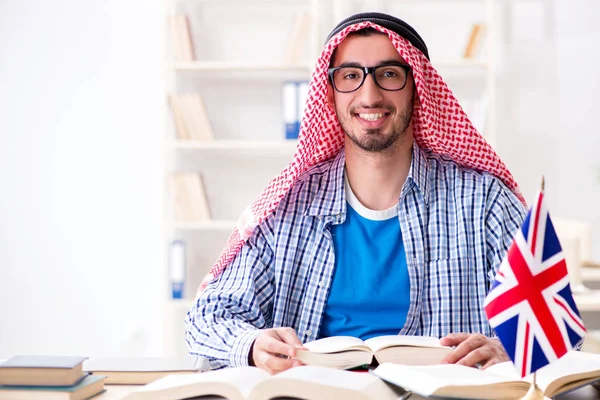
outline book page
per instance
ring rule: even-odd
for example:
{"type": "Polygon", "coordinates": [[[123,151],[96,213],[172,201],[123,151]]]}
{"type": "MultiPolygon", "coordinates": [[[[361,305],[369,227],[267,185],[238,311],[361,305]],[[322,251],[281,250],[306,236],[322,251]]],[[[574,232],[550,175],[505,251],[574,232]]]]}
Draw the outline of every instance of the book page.
{"type": "MultiPolygon", "coordinates": [[[[543,392],[556,380],[572,375],[577,375],[595,371],[600,375],[600,354],[595,354],[576,351],[569,351],[566,355],[554,362],[540,369],[536,373],[536,383],[543,392]]],[[[522,379],[517,369],[511,361],[507,362],[496,364],[485,370],[515,380],[520,379],[529,383],[533,382],[533,375],[528,375],[522,379]]]]}
{"type": "Polygon", "coordinates": [[[383,363],[375,369],[372,373],[389,382],[425,396],[429,396],[439,389],[444,387],[457,386],[480,386],[510,382],[510,380],[502,376],[498,375],[478,369],[455,364],[451,364],[430,366],[412,366],[387,363],[383,363]]]}
{"type": "Polygon", "coordinates": [[[521,378],[515,366],[510,360],[506,362],[498,363],[491,366],[485,369],[485,371],[489,372],[506,377],[506,378],[516,380],[520,380],[521,378]]]}
{"type": "Polygon", "coordinates": [[[435,337],[419,336],[397,335],[388,335],[371,338],[363,342],[374,352],[375,352],[381,349],[394,346],[431,347],[443,348],[448,346],[443,346],[439,344],[439,339],[435,337]]]}
{"type": "Polygon", "coordinates": [[[369,347],[359,338],[346,336],[336,336],[316,340],[316,341],[305,343],[304,346],[305,347],[312,352],[317,353],[332,353],[347,350],[359,350],[370,351],[369,347]]]}
{"type": "Polygon", "coordinates": [[[258,384],[250,395],[250,399],[267,399],[285,397],[290,397],[306,399],[364,399],[368,398],[382,400],[398,400],[404,391],[391,385],[388,385],[377,377],[367,373],[336,370],[327,367],[315,366],[300,366],[280,373],[258,384]]]}
{"type": "MultiPolygon", "coordinates": [[[[536,383],[544,393],[548,388],[552,394],[557,390],[559,385],[553,385],[553,383],[562,378],[564,385],[570,381],[593,377],[595,376],[600,378],[600,354],[596,354],[577,351],[570,351],[556,361],[543,367],[537,371],[536,383]]],[[[523,379],[531,383],[533,379],[531,374],[523,379]]]]}
{"type": "Polygon", "coordinates": [[[285,371],[271,377],[270,380],[287,379],[306,381],[326,386],[333,386],[352,390],[359,391],[378,380],[378,378],[367,373],[356,372],[340,370],[319,366],[300,366],[285,371]]]}
{"type": "Polygon", "coordinates": [[[255,367],[240,367],[238,368],[227,368],[203,373],[179,375],[169,375],[163,378],[141,387],[133,392],[128,398],[135,399],[141,399],[148,398],[143,394],[150,393],[157,395],[151,398],[162,398],[167,392],[171,397],[184,398],[206,395],[218,395],[226,397],[240,397],[235,395],[236,391],[242,398],[246,398],[254,387],[265,379],[269,379],[270,375],[267,372],[255,367]]]}

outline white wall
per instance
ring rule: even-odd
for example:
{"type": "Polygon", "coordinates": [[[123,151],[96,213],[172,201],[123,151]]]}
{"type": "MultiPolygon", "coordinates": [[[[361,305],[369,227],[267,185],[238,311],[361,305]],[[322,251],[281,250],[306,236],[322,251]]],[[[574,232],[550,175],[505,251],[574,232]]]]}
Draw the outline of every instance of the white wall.
{"type": "Polygon", "coordinates": [[[83,355],[156,352],[157,332],[149,323],[159,316],[162,264],[162,211],[163,65],[163,3],[131,0],[94,2],[29,0],[0,2],[0,255],[0,358],[17,353],[59,353],[83,355]]]}
{"type": "Polygon", "coordinates": [[[600,15],[600,2],[593,0],[582,0],[573,2],[562,1],[558,5],[557,14],[558,18],[559,90],[558,136],[557,140],[559,151],[557,161],[558,182],[565,195],[557,195],[557,209],[566,216],[587,220],[593,223],[594,246],[593,253],[596,261],[600,261],[600,129],[598,121],[600,109],[600,78],[598,72],[600,61],[600,26],[598,22],[600,15]]]}
{"type": "MultiPolygon", "coordinates": [[[[0,254],[0,358],[19,353],[55,353],[93,355],[160,353],[163,245],[162,186],[164,103],[162,2],[146,2],[139,0],[94,2],[29,0],[0,3],[0,254]]],[[[594,23],[600,15],[600,4],[594,0],[557,0],[555,48],[548,45],[543,37],[540,8],[517,7],[513,41],[504,54],[503,69],[498,134],[499,151],[520,182],[527,200],[533,198],[543,172],[546,176],[551,210],[554,215],[586,219],[594,222],[595,256],[600,261],[600,213],[596,210],[600,197],[600,138],[595,118],[600,106],[596,68],[600,57],[600,32],[594,23]]]]}
{"type": "Polygon", "coordinates": [[[600,129],[597,122],[597,114],[600,109],[599,80],[597,70],[600,59],[600,28],[597,21],[600,16],[600,2],[593,0],[556,0],[549,22],[544,22],[544,9],[541,4],[552,4],[552,1],[516,1],[514,6],[505,52],[499,60],[502,72],[499,82],[498,150],[516,177],[527,200],[531,202],[539,188],[541,175],[546,177],[546,189],[551,215],[584,220],[592,223],[594,260],[600,260],[600,213],[598,206],[600,199],[600,129]]]}

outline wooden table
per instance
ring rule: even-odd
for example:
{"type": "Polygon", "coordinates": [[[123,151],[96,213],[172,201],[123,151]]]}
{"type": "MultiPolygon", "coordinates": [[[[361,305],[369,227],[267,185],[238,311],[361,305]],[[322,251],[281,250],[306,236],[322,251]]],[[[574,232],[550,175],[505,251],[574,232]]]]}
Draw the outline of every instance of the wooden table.
{"type": "Polygon", "coordinates": [[[92,399],[95,400],[119,400],[132,391],[141,386],[127,385],[105,385],[106,391],[100,395],[92,399]]]}
{"type": "MultiPolygon", "coordinates": [[[[558,400],[600,400],[600,392],[590,385],[586,386],[569,393],[555,397],[558,400]]],[[[105,385],[106,391],[98,397],[94,397],[93,400],[119,400],[139,386],[121,385],[105,385]]],[[[208,400],[213,399],[213,397],[203,397],[203,400],[208,400]]],[[[223,399],[219,397],[214,397],[214,399],[223,399]]]]}

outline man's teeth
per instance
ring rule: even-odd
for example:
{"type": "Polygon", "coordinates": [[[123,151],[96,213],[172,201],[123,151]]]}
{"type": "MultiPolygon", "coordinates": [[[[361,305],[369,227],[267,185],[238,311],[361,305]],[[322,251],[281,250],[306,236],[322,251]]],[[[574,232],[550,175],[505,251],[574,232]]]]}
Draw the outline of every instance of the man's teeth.
{"type": "Polygon", "coordinates": [[[382,113],[368,113],[370,114],[362,113],[358,113],[359,117],[366,120],[373,121],[383,117],[385,115],[382,113]]]}

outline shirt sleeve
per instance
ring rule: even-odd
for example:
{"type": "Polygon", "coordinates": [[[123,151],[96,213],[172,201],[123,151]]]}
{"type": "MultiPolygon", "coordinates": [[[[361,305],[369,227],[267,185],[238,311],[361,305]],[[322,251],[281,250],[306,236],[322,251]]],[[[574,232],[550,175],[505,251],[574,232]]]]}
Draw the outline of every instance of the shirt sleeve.
{"type": "Polygon", "coordinates": [[[525,207],[511,190],[506,187],[500,180],[494,177],[490,177],[492,180],[488,192],[486,208],[486,249],[488,285],[487,291],[489,291],[498,269],[506,255],[516,233],[523,223],[526,213],[525,207]]]}
{"type": "Polygon", "coordinates": [[[263,224],[259,225],[231,263],[224,270],[221,275],[213,280],[200,295],[186,317],[186,341],[189,354],[207,358],[211,369],[227,367],[248,366],[250,349],[261,329],[272,325],[273,274],[270,267],[273,255],[270,239],[273,231],[268,218],[263,224]]]}

